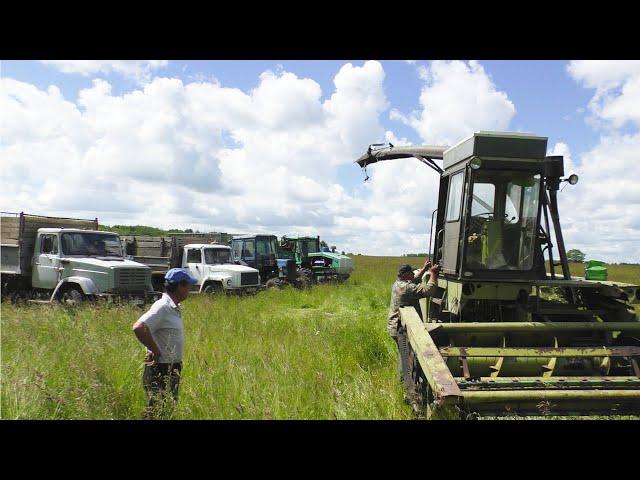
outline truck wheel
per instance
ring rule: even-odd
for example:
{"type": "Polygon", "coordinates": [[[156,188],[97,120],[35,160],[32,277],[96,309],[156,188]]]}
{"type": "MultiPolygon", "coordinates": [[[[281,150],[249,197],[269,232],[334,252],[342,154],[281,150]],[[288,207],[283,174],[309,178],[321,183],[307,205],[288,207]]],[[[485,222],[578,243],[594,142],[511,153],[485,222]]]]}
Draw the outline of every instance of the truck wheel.
{"type": "Polygon", "coordinates": [[[11,298],[11,303],[18,305],[25,305],[27,302],[28,296],[25,292],[17,291],[12,293],[11,298]]]}
{"type": "Polygon", "coordinates": [[[76,287],[70,287],[63,292],[61,298],[61,302],[67,305],[74,306],[82,304],[85,298],[83,293],[79,291],[76,287]]]}
{"type": "Polygon", "coordinates": [[[209,283],[205,287],[204,286],[203,293],[210,295],[214,295],[219,294],[223,292],[223,290],[220,284],[216,283],[209,283]]]}

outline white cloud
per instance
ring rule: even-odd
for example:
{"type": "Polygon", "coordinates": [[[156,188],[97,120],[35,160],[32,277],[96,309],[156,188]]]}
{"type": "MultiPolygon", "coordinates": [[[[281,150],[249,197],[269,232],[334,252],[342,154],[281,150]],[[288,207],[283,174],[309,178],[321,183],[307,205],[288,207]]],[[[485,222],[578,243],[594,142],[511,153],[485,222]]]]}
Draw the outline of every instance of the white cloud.
{"type": "Polygon", "coordinates": [[[370,182],[353,193],[347,192],[336,177],[338,165],[351,164],[370,143],[387,138],[403,143],[381,127],[379,116],[389,107],[384,92],[384,70],[379,62],[366,62],[361,65],[346,64],[336,73],[332,95],[323,102],[319,83],[281,70],[263,72],[255,89],[247,91],[222,86],[219,82],[202,80],[185,84],[179,79],[157,77],[125,94],[115,95],[109,82],[95,78],[91,87],[79,91],[76,102],[66,100],[55,86],[42,91],[34,86],[4,77],[0,94],[3,173],[0,182],[0,200],[5,210],[20,210],[57,215],[97,217],[104,223],[136,223],[168,227],[287,233],[319,233],[343,250],[379,253],[400,253],[413,244],[409,236],[417,224],[423,233],[424,221],[408,210],[402,200],[420,204],[408,189],[420,189],[416,177],[408,184],[400,179],[411,177],[412,166],[405,164],[375,172],[370,182]],[[386,193],[402,195],[388,200],[386,193]]]}
{"type": "Polygon", "coordinates": [[[587,88],[596,90],[589,104],[589,109],[592,114],[591,121],[596,127],[617,129],[629,124],[640,127],[640,61],[573,61],[568,64],[567,69],[572,78],[587,88]]]}
{"type": "Polygon", "coordinates": [[[640,258],[640,223],[635,214],[640,204],[640,189],[637,182],[640,177],[640,164],[638,157],[640,146],[640,61],[575,61],[568,64],[567,71],[574,80],[594,92],[588,106],[591,116],[587,120],[600,134],[599,143],[592,149],[579,155],[580,162],[573,162],[567,145],[561,144],[555,146],[554,151],[565,156],[565,174],[577,173],[581,178],[576,186],[568,186],[558,195],[564,231],[568,248],[580,248],[588,257],[611,261],[639,262],[640,258]]]}
{"type": "Polygon", "coordinates": [[[79,74],[85,76],[90,76],[98,74],[105,74],[116,73],[140,81],[149,79],[152,71],[168,66],[168,61],[164,60],[42,60],[41,63],[51,66],[66,74],[79,74]]]}
{"type": "Polygon", "coordinates": [[[419,66],[418,73],[425,83],[420,96],[421,111],[406,115],[395,110],[391,110],[390,119],[399,120],[415,129],[419,134],[425,143],[452,145],[477,130],[503,130],[507,128],[516,111],[514,106],[505,92],[498,91],[481,64],[475,61],[433,61],[428,67],[423,65],[419,66]]]}

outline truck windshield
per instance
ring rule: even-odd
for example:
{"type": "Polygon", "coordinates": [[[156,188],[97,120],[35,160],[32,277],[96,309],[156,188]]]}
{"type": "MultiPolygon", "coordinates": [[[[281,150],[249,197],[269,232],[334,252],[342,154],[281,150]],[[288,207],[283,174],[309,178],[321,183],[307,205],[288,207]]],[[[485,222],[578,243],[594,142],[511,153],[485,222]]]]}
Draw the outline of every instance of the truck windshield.
{"type": "Polygon", "coordinates": [[[67,232],[62,234],[61,238],[62,252],[67,255],[104,256],[113,256],[122,257],[123,255],[119,236],[111,234],[90,233],[78,232],[67,232]]]}
{"type": "Polygon", "coordinates": [[[221,249],[205,248],[204,251],[205,264],[222,264],[231,263],[231,249],[221,249]]]}
{"type": "Polygon", "coordinates": [[[508,171],[481,171],[474,174],[469,229],[466,241],[467,245],[466,264],[470,270],[530,270],[533,266],[540,187],[540,175],[528,172],[508,171]]]}

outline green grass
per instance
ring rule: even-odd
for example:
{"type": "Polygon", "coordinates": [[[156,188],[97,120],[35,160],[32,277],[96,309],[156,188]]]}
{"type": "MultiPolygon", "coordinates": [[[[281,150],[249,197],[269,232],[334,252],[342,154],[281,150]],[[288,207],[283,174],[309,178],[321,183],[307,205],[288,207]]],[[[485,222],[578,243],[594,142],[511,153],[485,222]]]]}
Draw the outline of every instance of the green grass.
{"type": "MultiPolygon", "coordinates": [[[[356,271],[346,284],[321,286],[304,291],[290,289],[266,291],[251,297],[218,297],[192,296],[183,303],[186,336],[183,378],[179,401],[172,418],[188,419],[412,419],[412,410],[403,402],[403,391],[397,375],[396,346],[386,333],[386,319],[391,287],[397,266],[407,258],[354,256],[356,271]]],[[[58,305],[32,305],[19,307],[3,302],[1,328],[2,368],[1,417],[7,419],[135,419],[141,417],[145,401],[141,384],[143,350],[130,328],[142,311],[134,306],[65,308],[58,305]]],[[[627,281],[640,282],[640,267],[621,266],[609,270],[611,278],[619,274],[627,281]]],[[[421,259],[410,259],[417,267],[421,259]]]]}

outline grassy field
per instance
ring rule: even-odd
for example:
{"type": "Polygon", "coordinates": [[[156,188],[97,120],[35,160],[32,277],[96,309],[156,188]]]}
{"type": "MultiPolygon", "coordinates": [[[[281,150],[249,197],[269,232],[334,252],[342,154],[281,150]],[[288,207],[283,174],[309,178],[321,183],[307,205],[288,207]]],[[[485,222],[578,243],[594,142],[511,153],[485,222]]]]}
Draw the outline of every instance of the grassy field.
{"type": "MultiPolygon", "coordinates": [[[[192,296],[183,303],[186,337],[183,379],[178,406],[171,417],[182,419],[412,419],[412,410],[403,402],[403,391],[396,372],[396,346],[386,333],[386,319],[391,287],[397,266],[407,260],[418,266],[420,259],[354,256],[356,271],[346,284],[324,285],[304,291],[290,289],[266,291],[248,298],[192,296]]],[[[1,328],[2,367],[1,416],[6,419],[140,419],[144,403],[141,381],[143,348],[135,339],[130,327],[142,312],[134,306],[65,308],[61,306],[36,305],[18,307],[3,302],[1,328]]],[[[610,267],[610,279],[640,283],[640,266],[610,267]]]]}

